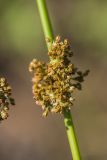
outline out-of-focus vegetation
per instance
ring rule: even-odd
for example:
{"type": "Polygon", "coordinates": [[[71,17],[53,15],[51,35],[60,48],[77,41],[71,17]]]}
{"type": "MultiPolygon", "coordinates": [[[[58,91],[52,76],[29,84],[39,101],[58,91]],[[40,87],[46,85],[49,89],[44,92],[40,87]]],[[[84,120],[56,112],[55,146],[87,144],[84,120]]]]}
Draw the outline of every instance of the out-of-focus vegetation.
{"type": "MultiPolygon", "coordinates": [[[[67,142],[65,130],[62,123],[62,119],[58,116],[50,116],[46,119],[41,118],[41,109],[34,104],[31,91],[31,78],[28,72],[28,66],[30,61],[35,57],[41,60],[47,60],[47,50],[36,4],[34,0],[0,0],[0,76],[4,76],[7,78],[13,89],[13,96],[16,100],[16,107],[11,108],[10,117],[6,122],[0,124],[0,156],[1,160],[5,160],[9,159],[14,160],[31,160],[35,159],[40,160],[60,160],[71,159],[67,142]]],[[[107,64],[107,47],[106,43],[107,35],[107,0],[66,0],[67,1],[61,0],[47,0],[49,10],[55,35],[59,35],[63,38],[69,38],[72,44],[74,53],[74,57],[72,61],[76,63],[76,65],[84,69],[90,69],[91,71],[83,86],[83,91],[78,94],[72,111],[78,137],[83,160],[107,160],[107,146],[106,142],[107,138],[107,106],[106,97],[107,93],[106,89],[107,74],[106,76],[107,64]]]]}
{"type": "MultiPolygon", "coordinates": [[[[51,2],[53,1],[49,1],[49,8],[52,17],[55,34],[62,34],[72,37],[73,41],[85,47],[92,47],[102,54],[102,52],[105,53],[107,48],[106,42],[107,36],[107,30],[106,32],[107,24],[107,19],[106,21],[107,13],[107,1],[101,1],[97,0],[89,1],[91,0],[83,1],[85,0],[79,1],[72,1],[68,0],[65,2],[58,1],[51,2]]],[[[1,0],[0,8],[0,38],[1,46],[3,47],[16,49],[24,53],[32,52],[37,48],[41,46],[41,41],[44,37],[43,38],[42,30],[39,17],[37,10],[36,5],[34,1],[24,1],[26,0],[18,1],[13,1],[1,0]]]]}

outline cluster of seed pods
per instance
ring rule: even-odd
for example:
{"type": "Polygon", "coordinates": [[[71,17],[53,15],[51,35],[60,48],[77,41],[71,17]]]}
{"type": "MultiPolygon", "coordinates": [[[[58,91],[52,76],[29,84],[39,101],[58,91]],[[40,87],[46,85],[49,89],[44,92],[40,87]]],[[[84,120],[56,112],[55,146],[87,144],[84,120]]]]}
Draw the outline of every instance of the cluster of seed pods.
{"type": "MultiPolygon", "coordinates": [[[[64,109],[69,110],[73,104],[74,99],[73,94],[74,90],[77,89],[81,90],[81,84],[84,80],[84,78],[88,73],[88,71],[82,72],[77,69],[71,62],[71,57],[73,56],[73,52],[72,51],[71,46],[67,39],[63,40],[62,42],[60,36],[57,36],[55,40],[51,42],[52,44],[49,49],[48,53],[49,59],[49,63],[41,62],[36,59],[33,59],[29,66],[29,71],[34,73],[33,74],[33,79],[32,77],[33,85],[33,93],[36,104],[40,105],[42,107],[43,111],[43,116],[47,116],[49,112],[60,113],[62,113],[64,109]]],[[[48,39],[49,44],[50,43],[50,39],[48,39]]]]}
{"type": "Polygon", "coordinates": [[[5,78],[0,78],[0,121],[4,120],[5,118],[6,120],[9,114],[8,113],[10,105],[14,105],[15,104],[14,100],[11,96],[12,92],[11,86],[10,86],[5,78]]]}

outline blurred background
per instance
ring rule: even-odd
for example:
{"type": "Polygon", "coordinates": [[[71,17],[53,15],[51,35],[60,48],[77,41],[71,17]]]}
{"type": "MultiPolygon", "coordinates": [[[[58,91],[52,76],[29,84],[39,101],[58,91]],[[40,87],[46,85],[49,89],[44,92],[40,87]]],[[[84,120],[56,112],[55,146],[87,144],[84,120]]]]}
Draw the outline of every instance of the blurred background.
{"type": "MultiPolygon", "coordinates": [[[[50,115],[45,119],[41,116],[42,112],[40,107],[35,105],[32,95],[31,87],[32,85],[31,79],[32,75],[28,71],[28,67],[30,62],[33,58],[48,61],[47,50],[36,4],[35,0],[0,0],[0,77],[6,76],[13,89],[13,96],[16,101],[16,106],[10,108],[10,117],[0,124],[0,160],[71,160],[70,150],[69,148],[65,130],[63,123],[63,116],[57,115],[50,115]]],[[[83,85],[83,91],[77,93],[75,104],[71,110],[73,117],[76,131],[83,160],[107,160],[107,99],[106,101],[107,91],[106,87],[107,79],[107,13],[107,0],[58,0],[47,0],[48,7],[55,35],[60,35],[64,38],[68,38],[71,42],[74,55],[72,62],[82,70],[90,69],[90,73],[83,85]]]]}

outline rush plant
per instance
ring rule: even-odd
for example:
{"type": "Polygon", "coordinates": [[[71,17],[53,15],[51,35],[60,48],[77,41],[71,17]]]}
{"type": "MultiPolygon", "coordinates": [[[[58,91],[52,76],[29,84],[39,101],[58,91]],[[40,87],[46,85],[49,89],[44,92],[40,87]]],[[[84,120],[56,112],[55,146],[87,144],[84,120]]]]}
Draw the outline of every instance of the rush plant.
{"type": "Polygon", "coordinates": [[[60,35],[55,38],[54,38],[51,24],[45,0],[36,0],[41,20],[44,33],[48,50],[49,62],[47,63],[36,60],[38,59],[33,59],[29,66],[29,71],[33,73],[33,79],[32,77],[33,85],[33,93],[36,104],[42,107],[43,112],[43,116],[47,116],[49,112],[54,113],[58,113],[63,114],[64,118],[64,122],[70,147],[72,154],[73,160],[80,160],[81,158],[79,149],[75,132],[72,118],[70,110],[71,110],[74,101],[73,92],[77,90],[81,90],[81,84],[84,80],[84,77],[88,75],[88,70],[84,72],[79,71],[77,67],[76,68],[72,62],[71,64],[71,58],[73,55],[72,49],[69,40],[65,39],[63,40],[62,41],[60,35]]]}

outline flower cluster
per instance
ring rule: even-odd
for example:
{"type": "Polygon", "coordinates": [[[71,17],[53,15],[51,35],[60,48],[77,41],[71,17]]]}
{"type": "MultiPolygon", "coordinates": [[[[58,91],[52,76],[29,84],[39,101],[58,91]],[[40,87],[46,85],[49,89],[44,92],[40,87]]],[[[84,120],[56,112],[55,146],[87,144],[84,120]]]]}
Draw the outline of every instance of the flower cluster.
{"type": "MultiPolygon", "coordinates": [[[[81,90],[81,82],[85,81],[84,80],[84,78],[88,73],[88,71],[84,72],[84,73],[80,71],[76,68],[75,69],[74,64],[72,64],[70,59],[73,55],[70,44],[66,38],[63,42],[58,35],[55,40],[50,47],[48,53],[51,62],[47,63],[41,62],[35,59],[30,63],[29,67],[29,71],[34,73],[33,80],[32,78],[33,84],[33,90],[34,98],[37,104],[41,106],[42,106],[43,112],[43,116],[48,116],[46,115],[50,112],[59,113],[57,112],[62,113],[64,109],[69,110],[73,104],[74,99],[72,95],[73,91],[77,89],[81,90]]],[[[50,44],[50,38],[49,40],[48,38],[47,43],[49,42],[50,44]]]]}
{"type": "Polygon", "coordinates": [[[11,94],[11,88],[6,79],[4,78],[0,78],[0,121],[1,121],[5,119],[7,119],[8,115],[9,106],[10,104],[13,105],[15,104],[13,97],[12,99],[11,96],[12,92],[11,94]]]}

